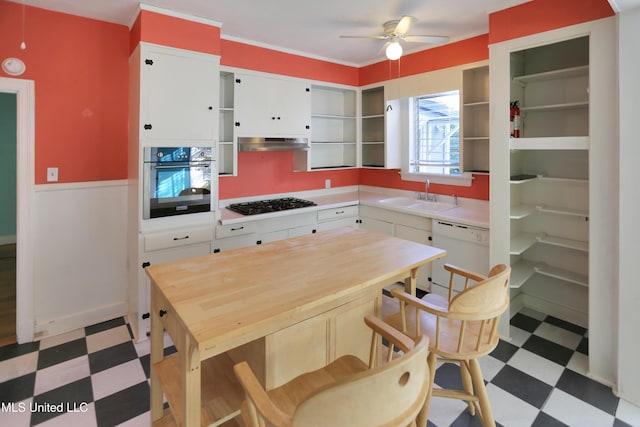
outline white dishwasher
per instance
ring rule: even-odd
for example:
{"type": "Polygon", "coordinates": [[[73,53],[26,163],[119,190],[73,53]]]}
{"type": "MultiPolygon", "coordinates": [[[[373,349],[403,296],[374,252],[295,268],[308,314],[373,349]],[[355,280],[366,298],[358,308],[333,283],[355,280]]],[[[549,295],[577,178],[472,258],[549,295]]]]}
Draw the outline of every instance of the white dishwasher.
{"type": "MultiPolygon", "coordinates": [[[[442,220],[434,220],[432,232],[433,246],[447,251],[447,255],[433,262],[431,292],[448,297],[449,281],[450,273],[443,268],[445,263],[453,264],[462,268],[486,275],[490,269],[489,262],[489,229],[476,227],[442,220]]],[[[458,292],[464,288],[464,281],[458,278],[454,284],[454,292],[458,292]]]]}

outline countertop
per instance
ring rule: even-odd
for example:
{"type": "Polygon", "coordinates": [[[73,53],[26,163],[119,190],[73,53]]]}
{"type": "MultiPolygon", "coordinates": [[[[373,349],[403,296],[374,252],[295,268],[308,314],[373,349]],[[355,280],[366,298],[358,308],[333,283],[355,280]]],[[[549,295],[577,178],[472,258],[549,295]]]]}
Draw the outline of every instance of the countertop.
{"type": "MultiPolygon", "coordinates": [[[[225,225],[297,214],[358,204],[382,208],[404,213],[426,217],[438,220],[444,220],[482,228],[489,228],[489,215],[488,202],[482,202],[462,200],[458,206],[454,205],[451,197],[439,196],[442,202],[438,202],[439,208],[444,210],[431,211],[408,206],[404,203],[394,203],[387,200],[400,198],[407,200],[415,198],[416,205],[423,206],[433,202],[419,201],[413,193],[409,194],[385,190],[377,191],[369,189],[363,190],[353,190],[341,192],[330,192],[326,194],[316,192],[306,195],[298,192],[295,196],[316,202],[316,206],[262,214],[246,216],[236,213],[224,207],[235,201],[220,201],[220,223],[225,225]]],[[[273,198],[266,196],[261,199],[273,198]]],[[[273,196],[277,197],[288,197],[286,196],[273,196]]]]}

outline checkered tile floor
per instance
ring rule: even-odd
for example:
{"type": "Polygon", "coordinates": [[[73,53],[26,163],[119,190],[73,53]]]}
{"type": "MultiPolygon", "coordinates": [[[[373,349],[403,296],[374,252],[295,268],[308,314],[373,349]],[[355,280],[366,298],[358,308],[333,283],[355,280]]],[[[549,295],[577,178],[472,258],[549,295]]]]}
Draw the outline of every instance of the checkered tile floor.
{"type": "MultiPolygon", "coordinates": [[[[123,317],[29,344],[0,347],[0,426],[17,427],[36,425],[47,426],[146,426],[150,425],[149,404],[149,341],[135,345],[128,326],[123,317]]],[[[587,378],[583,374],[586,370],[586,330],[531,311],[516,315],[512,320],[512,343],[502,342],[492,354],[480,359],[497,424],[505,427],[532,426],[640,426],[640,409],[614,396],[609,388],[587,378]]],[[[435,397],[432,402],[428,426],[480,426],[478,417],[470,417],[463,402],[435,397]]],[[[435,381],[437,386],[459,385],[458,367],[446,364],[439,367],[435,381]]],[[[167,338],[165,349],[167,354],[176,351],[167,338]]]]}

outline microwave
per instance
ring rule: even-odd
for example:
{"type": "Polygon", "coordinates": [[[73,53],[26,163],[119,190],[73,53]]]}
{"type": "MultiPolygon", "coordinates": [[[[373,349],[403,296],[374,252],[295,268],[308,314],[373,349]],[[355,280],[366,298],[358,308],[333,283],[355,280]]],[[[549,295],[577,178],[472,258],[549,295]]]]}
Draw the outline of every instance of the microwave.
{"type": "Polygon", "coordinates": [[[214,182],[212,178],[215,174],[214,162],[211,155],[212,147],[145,147],[143,154],[143,219],[148,219],[210,211],[214,182]]]}

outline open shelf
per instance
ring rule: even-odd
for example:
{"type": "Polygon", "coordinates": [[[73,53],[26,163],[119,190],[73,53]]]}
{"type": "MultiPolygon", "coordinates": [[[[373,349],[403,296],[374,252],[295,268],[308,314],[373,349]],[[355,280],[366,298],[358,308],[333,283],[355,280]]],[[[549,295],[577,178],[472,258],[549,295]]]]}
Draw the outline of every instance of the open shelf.
{"type": "Polygon", "coordinates": [[[538,235],[534,233],[523,232],[516,235],[511,238],[510,255],[520,255],[533,246],[538,240],[538,235]]]}
{"type": "Polygon", "coordinates": [[[527,280],[532,277],[535,272],[535,267],[539,264],[525,259],[521,259],[511,266],[512,270],[509,285],[510,288],[516,289],[522,287],[527,280]]]}
{"type": "Polygon", "coordinates": [[[570,239],[554,236],[549,235],[545,233],[536,236],[536,240],[541,243],[580,251],[587,252],[589,251],[589,242],[570,239]]]}
{"type": "Polygon", "coordinates": [[[534,268],[535,272],[542,275],[555,278],[572,283],[583,286],[588,286],[589,281],[587,275],[577,273],[560,268],[556,267],[550,266],[544,263],[540,263],[542,264],[537,264],[534,268]]]}
{"type": "Polygon", "coordinates": [[[511,150],[585,150],[589,149],[589,137],[585,136],[569,136],[565,137],[549,137],[527,138],[510,138],[509,145],[511,150]]]}
{"type": "MultiPolygon", "coordinates": [[[[214,426],[223,425],[237,416],[242,402],[245,398],[244,392],[233,373],[234,361],[224,352],[223,354],[206,360],[201,363],[201,398],[202,402],[201,415],[201,425],[214,426]]],[[[180,380],[182,371],[181,362],[177,352],[152,365],[161,383],[172,414],[175,420],[182,420],[184,411],[182,399],[183,393],[183,385],[180,380]]]]}
{"type": "Polygon", "coordinates": [[[536,212],[537,207],[533,205],[526,205],[522,205],[512,206],[510,212],[510,219],[522,219],[536,212]]]}
{"type": "Polygon", "coordinates": [[[558,79],[563,79],[582,76],[588,76],[589,72],[589,66],[586,65],[581,66],[566,68],[544,72],[513,77],[513,81],[517,83],[524,84],[537,81],[546,81],[558,79]]]}
{"type": "Polygon", "coordinates": [[[573,216],[588,218],[589,215],[587,211],[582,210],[570,209],[562,207],[557,207],[545,205],[540,205],[535,208],[541,212],[551,213],[560,215],[573,216]]]}

